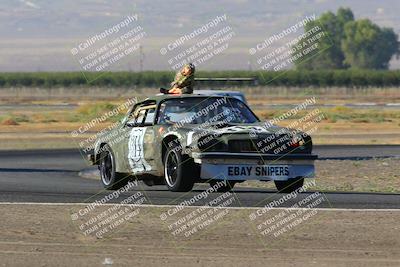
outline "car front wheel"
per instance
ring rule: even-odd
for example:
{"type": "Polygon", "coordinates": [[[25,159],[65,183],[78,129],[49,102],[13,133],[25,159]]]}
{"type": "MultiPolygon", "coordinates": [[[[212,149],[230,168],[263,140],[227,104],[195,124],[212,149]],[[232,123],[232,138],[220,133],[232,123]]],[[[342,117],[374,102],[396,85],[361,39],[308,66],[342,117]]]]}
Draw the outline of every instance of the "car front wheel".
{"type": "Polygon", "coordinates": [[[165,154],[164,161],[164,175],[165,183],[170,191],[179,192],[186,192],[190,191],[193,187],[194,183],[194,179],[193,174],[190,173],[190,168],[191,162],[189,158],[183,156],[180,149],[178,145],[168,148],[165,154]]]}
{"type": "Polygon", "coordinates": [[[120,173],[116,172],[115,167],[115,158],[113,153],[111,149],[107,144],[102,149],[100,157],[100,162],[99,166],[101,178],[101,181],[105,189],[112,190],[116,190],[124,186],[128,183],[128,177],[124,173],[120,173]]]}

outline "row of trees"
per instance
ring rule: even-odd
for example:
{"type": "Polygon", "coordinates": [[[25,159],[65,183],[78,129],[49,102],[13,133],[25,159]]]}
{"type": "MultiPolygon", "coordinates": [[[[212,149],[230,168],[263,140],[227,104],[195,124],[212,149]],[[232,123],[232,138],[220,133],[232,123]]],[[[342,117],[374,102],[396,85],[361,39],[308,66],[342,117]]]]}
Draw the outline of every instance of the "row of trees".
{"type": "Polygon", "coordinates": [[[322,26],[324,32],[327,38],[322,38],[317,41],[319,49],[313,53],[324,50],[323,52],[310,58],[306,61],[299,60],[294,63],[298,69],[344,69],[349,68],[372,69],[387,69],[391,58],[395,55],[399,56],[399,46],[398,37],[391,28],[380,27],[372,22],[368,19],[355,20],[353,13],[349,8],[339,8],[336,14],[329,12],[324,13],[317,20],[307,23],[304,28],[305,32],[309,31],[316,26],[322,26]]]}
{"type": "MultiPolygon", "coordinates": [[[[312,71],[298,70],[294,70],[278,72],[270,71],[230,71],[208,72],[198,72],[196,77],[256,78],[257,83],[241,82],[231,82],[227,81],[219,82],[197,82],[196,87],[211,87],[215,88],[224,87],[249,86],[259,85],[262,86],[296,86],[300,87],[309,86],[327,86],[360,87],[375,86],[379,87],[388,86],[400,86],[400,71],[366,70],[348,69],[350,70],[316,70],[312,71]]],[[[167,86],[174,76],[174,72],[152,72],[148,71],[135,73],[125,72],[85,73],[78,72],[62,73],[0,73],[0,87],[45,87],[49,88],[54,87],[124,87],[128,88],[141,87],[149,87],[158,88],[163,86],[167,86]],[[89,83],[88,80],[94,80],[89,83]]]]}

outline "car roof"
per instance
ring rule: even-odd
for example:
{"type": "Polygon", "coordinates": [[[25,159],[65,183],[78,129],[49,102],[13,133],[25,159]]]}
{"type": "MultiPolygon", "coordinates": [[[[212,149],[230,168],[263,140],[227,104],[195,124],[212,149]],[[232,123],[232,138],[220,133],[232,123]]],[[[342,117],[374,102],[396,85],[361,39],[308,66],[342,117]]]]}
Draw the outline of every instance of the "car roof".
{"type": "Polygon", "coordinates": [[[159,102],[165,99],[179,98],[188,97],[202,97],[206,96],[211,97],[220,97],[222,96],[233,97],[242,101],[246,103],[246,101],[245,97],[243,93],[239,91],[219,90],[194,90],[193,94],[174,95],[168,94],[161,94],[161,93],[154,96],[149,97],[143,101],[140,102],[144,102],[153,101],[159,102]]]}
{"type": "Polygon", "coordinates": [[[246,103],[247,103],[244,93],[243,93],[239,91],[218,90],[196,90],[195,89],[194,94],[204,95],[208,95],[225,96],[231,96],[236,98],[246,103]]]}
{"type": "Polygon", "coordinates": [[[200,95],[207,94],[211,94],[209,95],[215,94],[219,94],[236,95],[243,95],[243,93],[239,91],[220,90],[194,90],[193,94],[202,94],[200,95]]]}
{"type": "MultiPolygon", "coordinates": [[[[212,95],[194,94],[184,94],[180,95],[166,94],[158,94],[154,96],[151,96],[140,102],[145,102],[152,101],[159,102],[166,99],[170,99],[189,98],[203,98],[207,96],[210,97],[214,98],[223,97],[220,95],[212,95]]],[[[233,96],[228,96],[226,97],[230,97],[234,98],[233,96]]]]}

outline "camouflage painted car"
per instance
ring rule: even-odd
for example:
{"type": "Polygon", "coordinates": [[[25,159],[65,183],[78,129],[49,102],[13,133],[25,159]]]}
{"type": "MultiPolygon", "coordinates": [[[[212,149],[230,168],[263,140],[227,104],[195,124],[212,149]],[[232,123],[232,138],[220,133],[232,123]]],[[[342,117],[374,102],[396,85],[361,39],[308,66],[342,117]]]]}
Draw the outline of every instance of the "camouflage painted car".
{"type": "Polygon", "coordinates": [[[90,157],[93,163],[99,165],[101,180],[105,188],[114,190],[123,186],[131,179],[141,179],[148,185],[159,185],[164,184],[172,191],[190,191],[195,183],[204,182],[214,185],[219,181],[225,181],[218,191],[229,191],[236,183],[248,180],[274,181],[278,190],[282,192],[290,192],[297,189],[303,185],[304,178],[314,176],[314,160],[318,157],[312,154],[312,144],[311,137],[302,132],[276,126],[261,122],[245,103],[234,97],[229,96],[177,95],[158,95],[133,105],[118,127],[101,135],[96,142],[94,152],[90,157]]]}

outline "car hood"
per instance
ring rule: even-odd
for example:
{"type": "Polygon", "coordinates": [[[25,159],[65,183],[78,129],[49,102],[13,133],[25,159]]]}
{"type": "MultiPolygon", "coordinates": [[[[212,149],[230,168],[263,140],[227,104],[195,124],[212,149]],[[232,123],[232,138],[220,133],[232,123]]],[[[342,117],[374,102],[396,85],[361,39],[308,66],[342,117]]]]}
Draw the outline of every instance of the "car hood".
{"type": "Polygon", "coordinates": [[[222,135],[225,134],[244,134],[257,135],[272,134],[278,132],[282,134],[293,132],[294,130],[274,125],[267,125],[266,123],[258,122],[260,123],[242,124],[229,124],[221,126],[213,125],[186,124],[183,128],[182,126],[182,130],[187,131],[192,131],[196,133],[203,133],[218,134],[222,135]]]}

